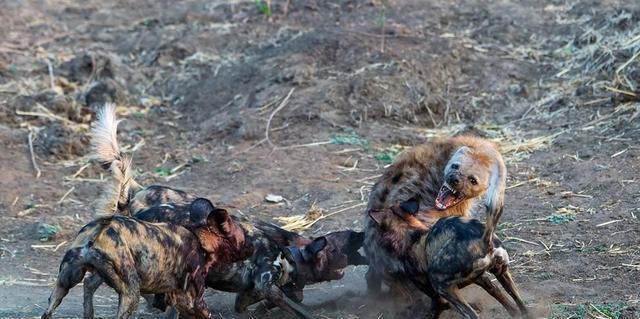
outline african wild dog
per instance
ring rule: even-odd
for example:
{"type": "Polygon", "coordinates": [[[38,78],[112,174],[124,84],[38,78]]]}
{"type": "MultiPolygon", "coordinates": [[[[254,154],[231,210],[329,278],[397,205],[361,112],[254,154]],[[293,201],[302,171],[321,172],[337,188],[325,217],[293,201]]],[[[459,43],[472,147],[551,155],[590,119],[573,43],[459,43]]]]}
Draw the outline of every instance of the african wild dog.
{"type": "Polygon", "coordinates": [[[357,251],[362,247],[365,233],[349,230],[333,232],[315,239],[302,236],[296,233],[285,230],[274,224],[259,222],[255,225],[271,240],[276,242],[281,247],[286,247],[289,256],[295,261],[297,274],[295,280],[282,287],[288,296],[300,303],[303,299],[303,290],[306,285],[328,281],[342,279],[344,275],[344,269],[350,265],[366,265],[368,260],[357,251]],[[326,238],[326,247],[320,250],[314,258],[305,253],[303,248],[322,238],[326,238]]]}
{"type": "Polygon", "coordinates": [[[479,318],[475,311],[467,303],[459,293],[459,289],[474,283],[480,286],[502,304],[512,316],[527,315],[527,309],[510,274],[508,253],[502,246],[501,242],[494,235],[494,230],[502,212],[501,207],[495,215],[488,209],[486,227],[477,220],[464,217],[452,217],[440,218],[431,215],[419,221],[416,217],[420,207],[416,200],[410,200],[394,207],[368,212],[377,227],[384,230],[383,235],[377,239],[377,244],[393,254],[393,258],[403,265],[393,275],[397,277],[406,278],[432,299],[432,307],[436,318],[451,305],[467,319],[479,318]],[[493,274],[517,304],[519,311],[498,286],[492,282],[488,272],[493,274]]]}
{"type": "MultiPolygon", "coordinates": [[[[426,144],[409,149],[400,154],[374,186],[369,199],[367,212],[384,209],[410,199],[416,199],[425,211],[419,213],[441,218],[451,216],[469,216],[473,205],[483,194],[485,198],[485,206],[494,214],[503,207],[506,173],[504,162],[495,144],[485,139],[469,136],[457,136],[457,137],[437,139],[426,144]]],[[[410,284],[402,278],[394,278],[390,274],[402,271],[403,264],[393,258],[393,253],[378,245],[378,240],[385,235],[385,230],[378,228],[367,213],[365,224],[365,234],[364,249],[370,264],[366,277],[369,292],[375,294],[380,292],[382,280],[391,287],[394,292],[409,296],[410,284]]]]}
{"type": "Polygon", "coordinates": [[[70,289],[82,281],[86,272],[92,273],[84,280],[84,318],[93,318],[93,293],[103,282],[115,289],[119,296],[119,305],[117,318],[128,318],[137,308],[140,294],[164,293],[169,304],[174,305],[183,316],[189,318],[211,318],[203,298],[206,276],[210,267],[217,267],[247,258],[252,252],[252,246],[246,240],[242,231],[225,210],[216,208],[206,199],[200,198],[193,201],[190,206],[189,229],[176,224],[144,222],[133,218],[118,215],[98,218],[82,228],[65,254],[60,266],[58,278],[49,300],[49,305],[42,318],[51,318],[52,314],[70,289]]]}
{"type": "MultiPolygon", "coordinates": [[[[305,318],[311,318],[310,314],[295,302],[302,302],[302,291],[306,285],[326,281],[341,279],[347,266],[364,264],[367,260],[357,252],[362,244],[364,234],[351,231],[334,232],[317,238],[307,238],[282,229],[276,225],[260,222],[255,225],[245,222],[238,222],[246,237],[254,246],[254,254],[247,259],[239,262],[212,267],[207,276],[206,285],[217,290],[237,293],[235,308],[236,312],[244,312],[248,306],[265,299],[272,305],[278,306],[291,314],[305,318]]],[[[135,214],[134,217],[157,222],[162,221],[179,223],[189,220],[188,213],[178,205],[170,204],[157,204],[135,214]]],[[[157,305],[162,310],[164,307],[160,301],[157,305]]]]}
{"type": "MultiPolygon", "coordinates": [[[[266,236],[264,232],[249,223],[241,222],[240,225],[249,242],[253,243],[255,249],[253,254],[249,259],[232,264],[211,268],[207,278],[207,285],[218,290],[237,292],[236,310],[240,312],[245,310],[247,306],[260,300],[265,299],[289,312],[305,317],[311,316],[283,293],[280,287],[314,283],[342,277],[342,269],[347,266],[362,243],[362,235],[346,236],[339,232],[311,240],[307,239],[303,245],[300,240],[290,247],[266,236]]],[[[103,167],[110,169],[115,180],[111,190],[105,197],[105,208],[148,221],[182,223],[188,220],[188,211],[183,207],[193,196],[172,188],[154,185],[143,187],[132,178],[130,158],[121,153],[117,141],[117,124],[114,107],[108,104],[99,114],[98,120],[93,130],[93,143],[96,155],[103,167]]],[[[301,288],[290,288],[291,296],[301,301],[301,288]]],[[[361,255],[358,263],[362,263],[361,255]]]]}

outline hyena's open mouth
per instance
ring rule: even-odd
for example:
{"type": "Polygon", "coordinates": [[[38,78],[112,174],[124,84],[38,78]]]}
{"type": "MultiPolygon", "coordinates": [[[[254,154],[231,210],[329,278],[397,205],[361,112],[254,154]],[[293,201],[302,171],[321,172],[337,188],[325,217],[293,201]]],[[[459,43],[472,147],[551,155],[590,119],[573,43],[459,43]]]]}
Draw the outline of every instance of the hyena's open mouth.
{"type": "Polygon", "coordinates": [[[444,182],[439,192],[435,201],[435,205],[437,209],[442,210],[446,209],[455,205],[462,201],[464,198],[464,193],[456,191],[446,182],[444,182]]]}

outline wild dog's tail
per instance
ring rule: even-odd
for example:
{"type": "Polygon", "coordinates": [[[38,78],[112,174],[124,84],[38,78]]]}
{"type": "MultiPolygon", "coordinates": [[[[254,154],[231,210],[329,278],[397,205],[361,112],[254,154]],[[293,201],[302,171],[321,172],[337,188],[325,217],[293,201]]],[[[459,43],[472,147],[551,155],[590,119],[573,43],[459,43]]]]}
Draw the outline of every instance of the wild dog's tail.
{"type": "Polygon", "coordinates": [[[507,173],[504,161],[497,147],[492,147],[490,151],[492,154],[493,161],[491,168],[489,187],[485,196],[486,218],[486,222],[485,231],[483,235],[483,239],[489,250],[493,251],[493,236],[499,220],[503,212],[504,201],[506,185],[506,177],[507,173]]]}
{"type": "Polygon", "coordinates": [[[117,128],[118,122],[116,118],[116,110],[115,105],[107,103],[98,113],[96,123],[92,130],[92,144],[94,151],[94,155],[98,160],[103,168],[111,171],[114,181],[107,189],[103,197],[100,211],[104,212],[109,215],[114,214],[119,210],[126,215],[130,215],[126,208],[128,204],[130,192],[138,190],[142,187],[133,179],[131,165],[131,158],[123,154],[120,150],[117,139],[117,128]]]}

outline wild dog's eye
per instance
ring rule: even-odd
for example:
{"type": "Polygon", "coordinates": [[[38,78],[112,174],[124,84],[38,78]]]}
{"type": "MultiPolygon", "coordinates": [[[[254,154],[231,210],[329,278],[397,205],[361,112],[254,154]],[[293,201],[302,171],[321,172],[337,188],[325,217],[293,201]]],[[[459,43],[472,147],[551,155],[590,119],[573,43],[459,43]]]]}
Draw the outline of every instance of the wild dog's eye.
{"type": "Polygon", "coordinates": [[[472,176],[471,176],[468,178],[471,184],[473,185],[477,185],[478,183],[476,178],[472,176]]]}
{"type": "Polygon", "coordinates": [[[451,167],[451,169],[457,169],[455,170],[459,169],[459,164],[452,164],[451,167]]]}

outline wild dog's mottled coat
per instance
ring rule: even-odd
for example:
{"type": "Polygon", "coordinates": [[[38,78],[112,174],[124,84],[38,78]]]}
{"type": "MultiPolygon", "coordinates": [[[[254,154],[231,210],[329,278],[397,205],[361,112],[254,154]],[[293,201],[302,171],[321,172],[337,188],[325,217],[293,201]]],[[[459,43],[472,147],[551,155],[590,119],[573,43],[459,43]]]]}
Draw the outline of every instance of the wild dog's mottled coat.
{"type": "MultiPolygon", "coordinates": [[[[493,234],[492,228],[483,226],[478,220],[464,217],[450,217],[439,219],[435,216],[425,221],[428,226],[409,223],[416,213],[418,205],[406,205],[405,203],[387,209],[370,211],[369,215],[377,228],[384,229],[383,235],[376,239],[378,245],[392,254],[394,259],[402,264],[401,272],[395,273],[395,276],[408,279],[417,287],[432,298],[436,319],[447,306],[447,302],[451,304],[467,318],[478,318],[476,313],[459,294],[458,290],[472,283],[478,284],[495,298],[514,316],[519,313],[499,287],[492,283],[487,272],[493,273],[516,302],[521,314],[525,315],[527,311],[508,268],[509,258],[501,243],[493,234]]],[[[491,218],[489,223],[497,222],[497,219],[491,218]]]]}
{"type": "MultiPolygon", "coordinates": [[[[303,250],[308,249],[313,258],[306,260],[295,260],[283,255],[287,250],[282,243],[271,239],[251,224],[242,222],[241,226],[245,235],[255,248],[255,252],[250,259],[232,264],[213,267],[209,273],[207,281],[208,285],[216,289],[239,292],[235,308],[241,312],[249,305],[262,299],[266,298],[289,311],[293,310],[285,302],[280,289],[271,289],[271,287],[283,286],[295,279],[291,278],[291,273],[297,263],[300,269],[313,269],[317,272],[310,276],[304,271],[300,271],[300,278],[306,278],[305,284],[335,279],[330,274],[340,273],[342,269],[335,269],[335,267],[346,267],[343,260],[351,261],[356,260],[351,251],[362,245],[362,235],[345,237],[341,235],[327,236],[328,250],[323,245],[299,246],[294,247],[303,250]],[[335,251],[335,247],[348,248],[348,257],[341,254],[343,250],[335,251]],[[277,281],[279,285],[272,285],[277,281]]],[[[96,154],[103,167],[111,169],[114,177],[114,182],[106,197],[106,202],[111,203],[123,214],[131,214],[141,219],[156,222],[160,221],[181,224],[188,220],[188,212],[184,207],[193,197],[185,192],[167,187],[154,185],[144,188],[133,180],[131,171],[130,158],[121,153],[117,140],[117,124],[114,106],[106,106],[99,115],[92,141],[96,154]]],[[[301,288],[291,289],[292,297],[301,299],[301,288]]],[[[298,308],[295,312],[300,315],[302,310],[298,308]]]]}
{"type": "MultiPolygon", "coordinates": [[[[93,318],[93,293],[104,282],[116,290],[120,298],[117,318],[127,318],[136,310],[140,294],[166,293],[168,303],[174,305],[183,316],[191,318],[209,318],[210,315],[202,297],[205,287],[205,277],[210,266],[222,264],[244,259],[252,253],[252,247],[246,244],[243,234],[224,210],[214,210],[212,204],[210,210],[193,215],[203,216],[203,220],[190,220],[194,232],[175,224],[151,223],[124,216],[114,216],[98,218],[81,229],[63,258],[55,288],[49,300],[49,306],[42,318],[51,318],[53,312],[70,289],[81,281],[87,271],[92,273],[85,281],[85,299],[84,304],[85,318],[93,318]]],[[[197,199],[194,203],[198,201],[208,201],[204,199],[197,199]]]]}
{"type": "MultiPolygon", "coordinates": [[[[265,299],[291,313],[303,317],[310,317],[306,311],[293,305],[287,303],[283,292],[290,298],[297,302],[302,301],[303,296],[302,291],[305,285],[342,278],[344,267],[362,264],[367,260],[356,251],[362,246],[363,234],[350,231],[335,232],[315,239],[306,238],[297,234],[284,230],[273,224],[258,222],[257,226],[250,223],[238,221],[246,237],[254,246],[254,254],[244,261],[212,267],[207,276],[206,286],[219,290],[238,293],[235,305],[236,312],[244,312],[248,306],[265,299]],[[292,249],[305,254],[306,258],[296,258],[291,254],[286,253],[292,249]],[[279,287],[283,289],[273,289],[279,287]]],[[[144,203],[154,205],[137,213],[134,217],[147,220],[181,223],[189,220],[188,211],[176,204],[168,204],[161,202],[167,196],[155,196],[160,202],[148,202],[144,203]]],[[[168,188],[156,187],[153,192],[171,193],[176,191],[168,188]]],[[[141,206],[132,200],[131,205],[141,206]]]]}

